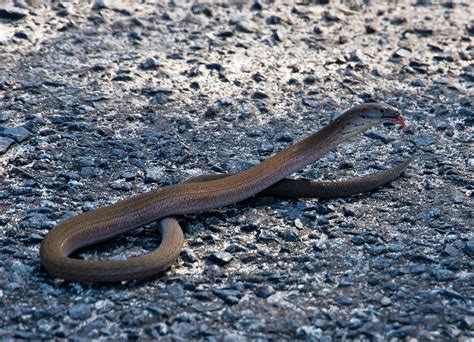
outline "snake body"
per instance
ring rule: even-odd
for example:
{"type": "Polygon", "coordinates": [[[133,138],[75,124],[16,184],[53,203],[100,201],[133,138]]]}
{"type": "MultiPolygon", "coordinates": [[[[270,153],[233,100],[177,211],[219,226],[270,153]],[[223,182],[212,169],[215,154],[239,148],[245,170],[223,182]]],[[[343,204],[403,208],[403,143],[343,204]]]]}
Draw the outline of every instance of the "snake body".
{"type": "Polygon", "coordinates": [[[372,190],[398,176],[408,164],[409,160],[391,169],[376,175],[331,184],[306,181],[285,180],[286,177],[320,158],[342,142],[378,124],[400,122],[405,129],[405,124],[398,110],[385,104],[370,103],[356,106],[348,110],[335,120],[312,135],[272,156],[254,167],[235,174],[222,176],[213,176],[149,191],[104,207],[69,218],[52,229],[43,240],[40,249],[40,256],[43,267],[53,276],[64,279],[86,282],[112,282],[147,277],[158,273],[168,268],[178,256],[183,243],[182,231],[177,222],[170,216],[200,212],[235,203],[258,194],[286,197],[317,197],[328,198],[348,195],[372,190]],[[101,260],[97,261],[74,259],[69,256],[76,250],[106,240],[130,230],[147,224],[160,220],[159,230],[162,240],[157,250],[145,255],[124,260],[101,260]]]}

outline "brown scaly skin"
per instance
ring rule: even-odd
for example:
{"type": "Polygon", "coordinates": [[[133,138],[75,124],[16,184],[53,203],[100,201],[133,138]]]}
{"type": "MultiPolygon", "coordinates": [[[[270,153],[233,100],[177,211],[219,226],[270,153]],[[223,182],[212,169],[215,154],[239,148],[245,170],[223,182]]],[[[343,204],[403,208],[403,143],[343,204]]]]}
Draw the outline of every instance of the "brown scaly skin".
{"type": "MultiPolygon", "coordinates": [[[[405,124],[397,109],[384,104],[371,103],[356,106],[344,113],[334,121],[300,142],[285,149],[250,169],[231,175],[201,182],[187,182],[150,191],[89,212],[83,213],[62,222],[52,229],[42,241],[40,252],[41,263],[50,274],[56,277],[75,281],[90,282],[114,282],[151,276],[167,269],[179,255],[183,241],[182,231],[176,221],[168,216],[201,212],[240,201],[264,191],[270,191],[272,196],[289,197],[307,197],[312,195],[306,189],[308,184],[277,182],[320,158],[344,141],[378,124],[398,122],[405,128],[405,124]],[[80,248],[98,243],[125,232],[161,219],[159,231],[163,239],[158,249],[150,254],[125,260],[110,260],[96,261],[73,259],[68,256],[80,248]],[[276,183],[276,188],[271,188],[276,183]]],[[[409,160],[393,168],[375,175],[329,185],[318,185],[322,197],[344,196],[371,190],[397,177],[408,166],[409,160]]]]}

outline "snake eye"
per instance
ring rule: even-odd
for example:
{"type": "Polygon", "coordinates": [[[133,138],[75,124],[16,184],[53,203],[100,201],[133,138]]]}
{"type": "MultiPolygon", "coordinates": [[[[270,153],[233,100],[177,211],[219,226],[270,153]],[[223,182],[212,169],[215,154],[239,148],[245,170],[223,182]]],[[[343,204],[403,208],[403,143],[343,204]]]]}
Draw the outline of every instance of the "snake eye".
{"type": "Polygon", "coordinates": [[[384,111],[386,110],[382,109],[380,111],[382,114],[386,112],[384,111]]]}

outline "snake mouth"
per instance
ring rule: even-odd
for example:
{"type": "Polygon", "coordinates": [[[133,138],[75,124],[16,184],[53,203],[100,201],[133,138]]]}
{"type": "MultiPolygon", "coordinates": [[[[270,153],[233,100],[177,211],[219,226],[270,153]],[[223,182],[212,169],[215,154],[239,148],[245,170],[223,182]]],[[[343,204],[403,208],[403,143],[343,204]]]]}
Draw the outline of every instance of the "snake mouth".
{"type": "Polygon", "coordinates": [[[400,123],[401,126],[403,131],[407,131],[408,130],[408,126],[405,122],[402,116],[401,115],[397,115],[390,118],[394,121],[392,122],[400,123]]]}

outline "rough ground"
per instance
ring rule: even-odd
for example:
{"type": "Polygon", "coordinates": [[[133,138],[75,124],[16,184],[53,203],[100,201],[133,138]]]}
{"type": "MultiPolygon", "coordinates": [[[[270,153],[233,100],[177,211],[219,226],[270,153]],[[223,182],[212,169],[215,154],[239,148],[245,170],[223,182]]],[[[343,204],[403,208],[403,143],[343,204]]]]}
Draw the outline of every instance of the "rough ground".
{"type": "MultiPolygon", "coordinates": [[[[474,337],[474,234],[472,228],[473,157],[472,153],[474,25],[471,1],[430,5],[430,1],[400,1],[394,6],[350,2],[345,5],[269,2],[234,2],[230,5],[186,2],[70,2],[66,5],[31,5],[17,0],[15,9],[8,1],[0,1],[0,326],[0,340],[23,338],[187,339],[235,341],[281,339],[375,339],[467,340],[474,337]],[[382,101],[400,107],[412,129],[406,135],[393,127],[380,127],[342,146],[300,174],[306,178],[336,179],[374,172],[402,158],[408,151],[405,137],[418,142],[417,157],[403,177],[377,192],[345,199],[300,201],[255,199],[213,211],[181,218],[186,240],[180,260],[165,274],[151,279],[112,285],[86,285],[53,279],[39,266],[39,242],[55,224],[66,217],[157,187],[176,182],[201,173],[235,171],[249,167],[323,126],[339,112],[364,101],[382,101]]],[[[121,258],[150,251],[160,242],[154,227],[148,227],[81,253],[81,257],[121,258]]]]}

